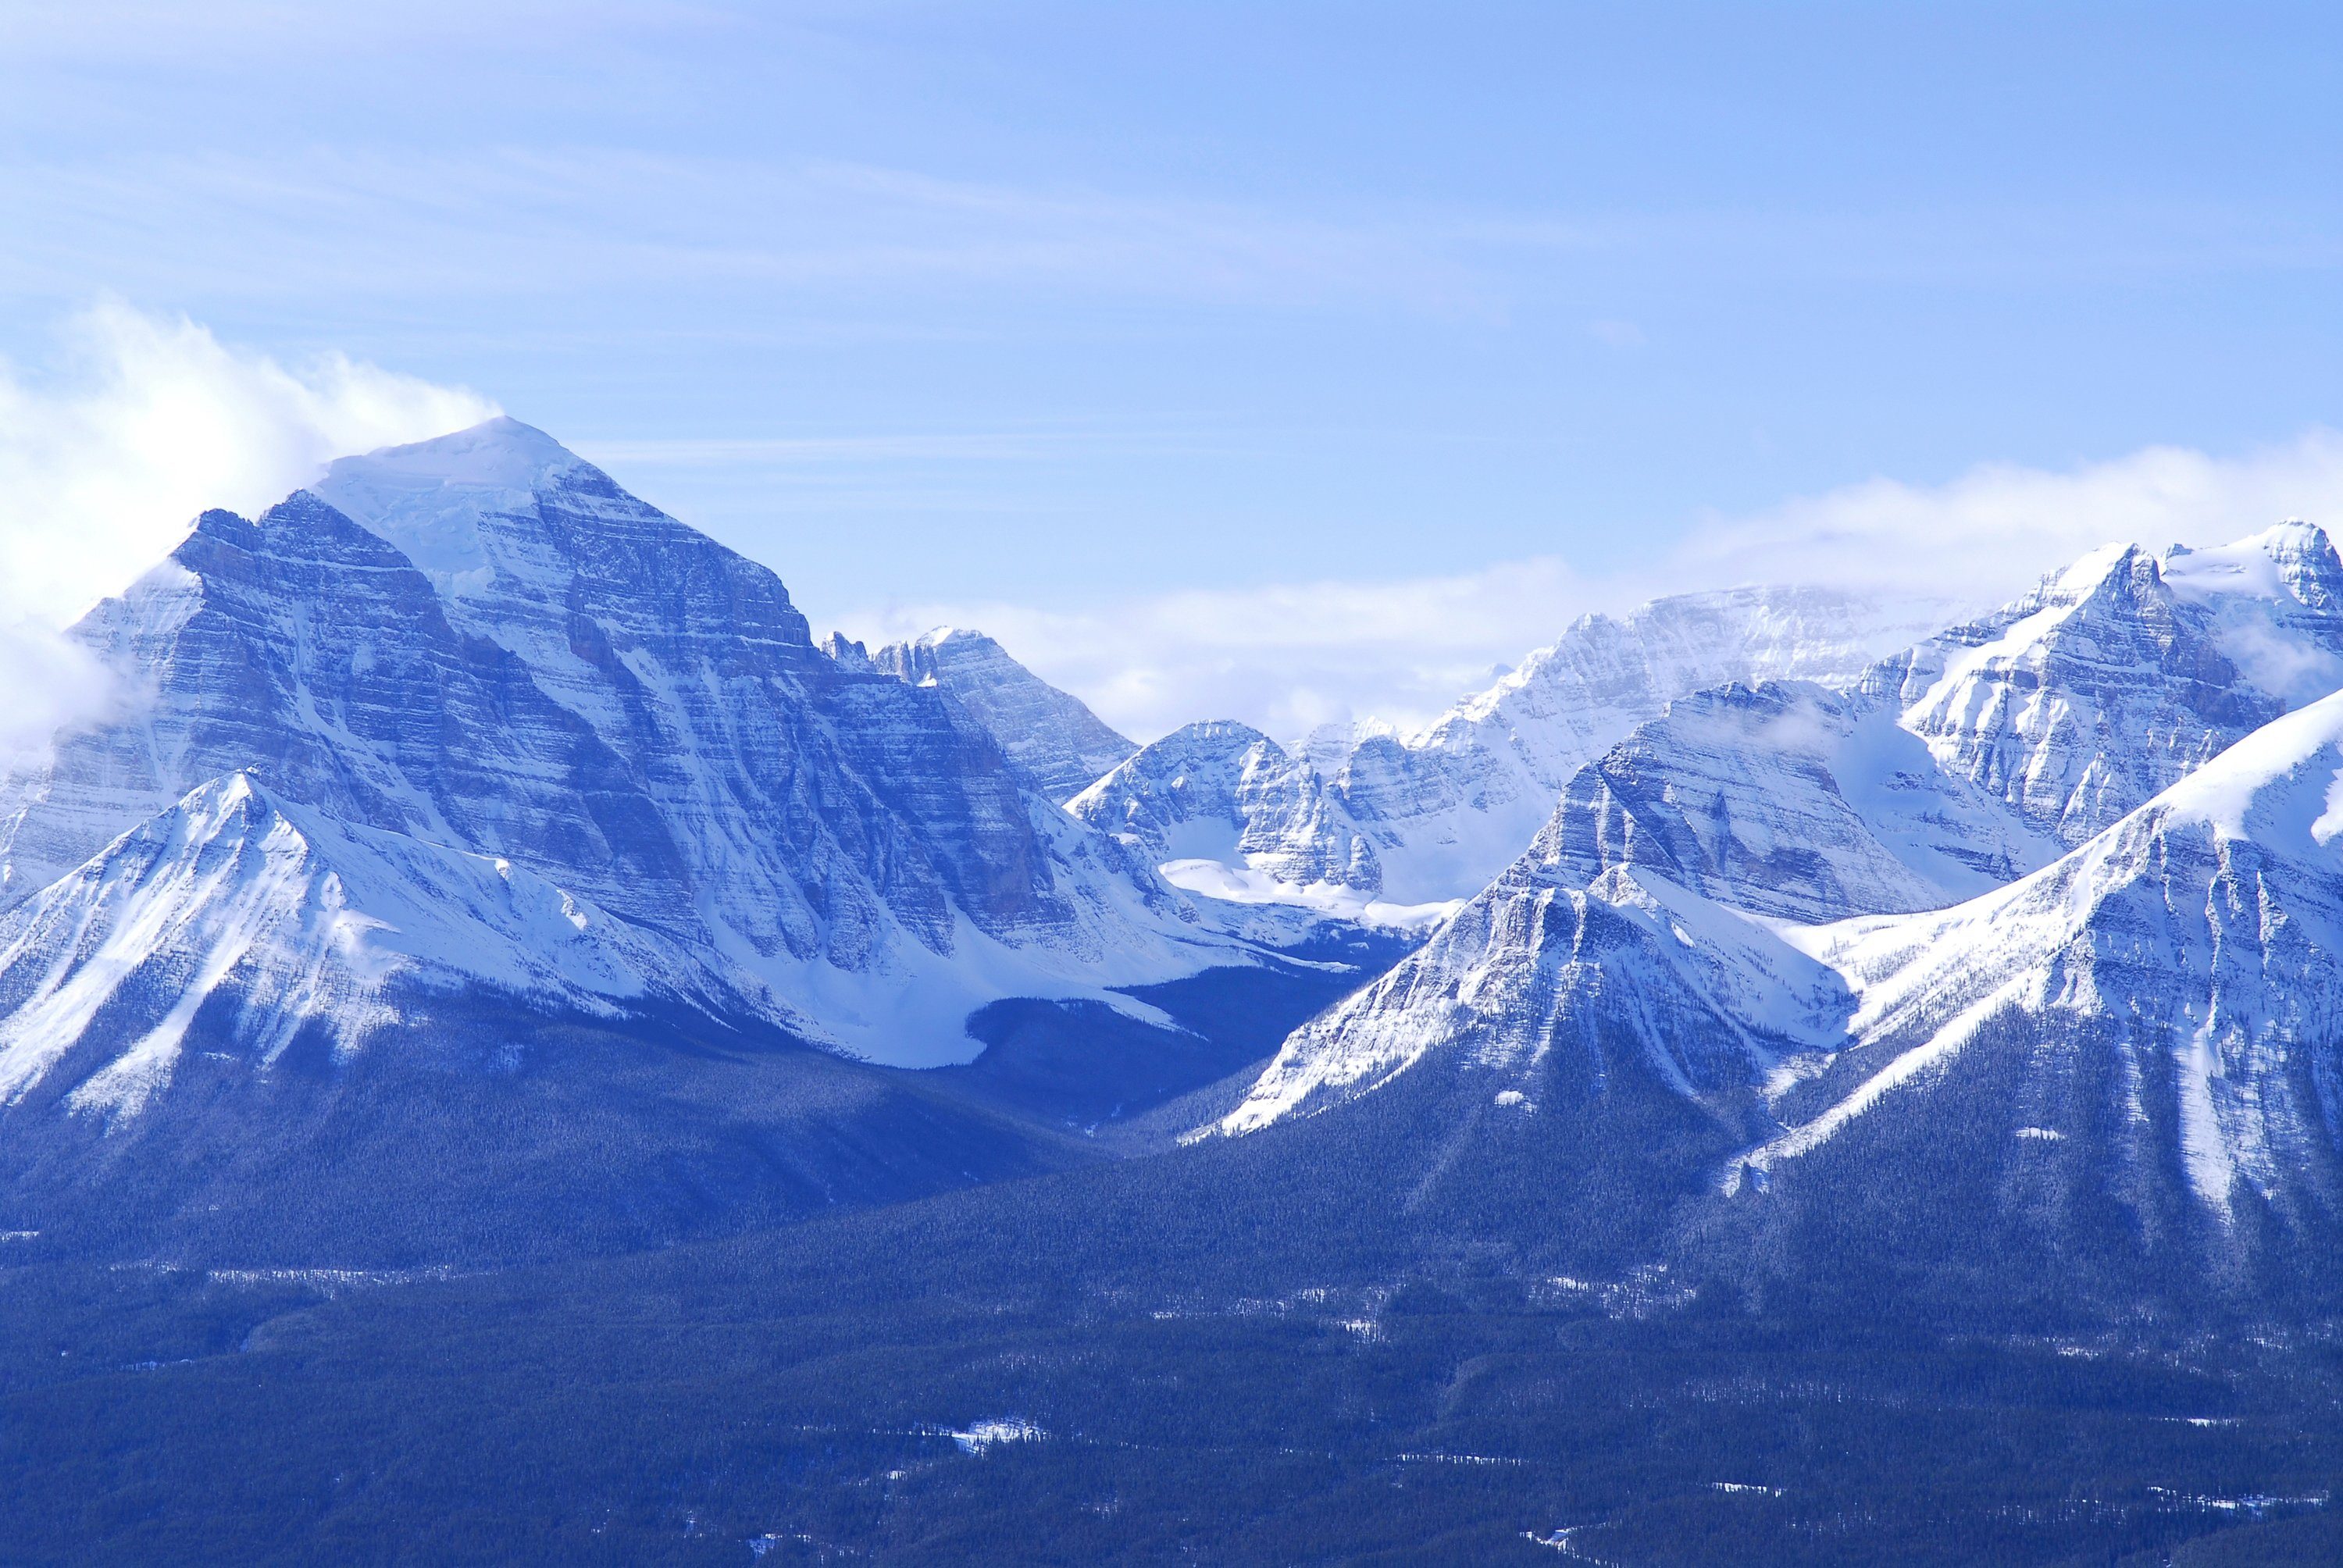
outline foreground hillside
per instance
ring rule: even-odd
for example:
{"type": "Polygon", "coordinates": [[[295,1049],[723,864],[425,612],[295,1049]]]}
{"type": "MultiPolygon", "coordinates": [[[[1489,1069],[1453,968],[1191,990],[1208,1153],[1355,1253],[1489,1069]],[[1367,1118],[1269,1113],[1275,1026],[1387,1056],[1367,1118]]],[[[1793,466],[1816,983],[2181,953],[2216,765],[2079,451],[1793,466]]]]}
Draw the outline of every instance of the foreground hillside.
{"type": "Polygon", "coordinates": [[[1759,1304],[1725,1281],[1639,1261],[1628,1240],[1578,1235],[1578,1203],[1546,1211],[1547,1241],[1503,1241],[1420,1164],[1380,1183],[1354,1151],[1313,1137],[1271,1161],[1251,1140],[639,1258],[447,1279],[255,1271],[22,1270],[7,1280],[0,1483],[18,1562],[126,1559],[552,1563],[1538,1563],[1570,1551],[1618,1564],[2325,1562],[2343,1541],[2327,1504],[2343,1459],[2343,1357],[2331,1331],[2204,1316],[2128,1322],[1988,1312],[1962,1322],[1916,1316],[1863,1291],[1759,1304]]]}

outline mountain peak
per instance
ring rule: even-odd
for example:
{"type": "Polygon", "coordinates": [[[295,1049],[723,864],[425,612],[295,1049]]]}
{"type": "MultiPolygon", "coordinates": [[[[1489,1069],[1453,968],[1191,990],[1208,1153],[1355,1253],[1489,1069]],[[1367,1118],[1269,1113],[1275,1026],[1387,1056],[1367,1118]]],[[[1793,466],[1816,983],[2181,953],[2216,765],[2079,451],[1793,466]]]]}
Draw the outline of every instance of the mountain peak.
{"type": "Polygon", "coordinates": [[[2301,520],[2289,520],[2225,546],[2198,548],[2175,545],[2159,563],[2167,583],[2183,598],[2204,601],[2226,595],[2281,603],[2290,599],[2316,612],[2343,608],[2343,562],[2323,528],[2301,520]]]}
{"type": "Polygon", "coordinates": [[[537,514],[544,498],[557,495],[586,503],[577,510],[594,513],[617,504],[649,512],[602,473],[540,430],[503,416],[473,427],[419,443],[385,448],[335,461],[308,492],[398,547],[441,592],[460,599],[488,592],[497,575],[498,551],[484,533],[485,518],[537,514]]]}
{"type": "Polygon", "coordinates": [[[545,432],[507,416],[498,416],[479,424],[424,441],[379,448],[365,454],[338,459],[329,466],[322,486],[328,489],[362,475],[377,483],[533,491],[550,477],[590,466],[545,432]]]}

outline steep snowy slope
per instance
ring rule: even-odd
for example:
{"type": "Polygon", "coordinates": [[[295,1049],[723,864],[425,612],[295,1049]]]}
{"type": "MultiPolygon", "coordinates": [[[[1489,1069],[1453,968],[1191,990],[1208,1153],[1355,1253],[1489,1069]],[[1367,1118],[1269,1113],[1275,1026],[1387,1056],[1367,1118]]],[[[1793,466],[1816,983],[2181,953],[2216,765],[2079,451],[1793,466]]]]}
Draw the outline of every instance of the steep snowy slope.
{"type": "Polygon", "coordinates": [[[867,655],[870,667],[913,684],[938,688],[957,701],[993,736],[1011,759],[1035,775],[1051,799],[1067,801],[1139,749],[1136,745],[1103,723],[1081,701],[1040,679],[983,632],[942,627],[910,641],[886,645],[867,655]]]}
{"type": "Polygon", "coordinates": [[[1892,1141],[1930,1139],[1946,1123],[1987,1121],[2005,1138],[2064,1147],[2093,1166],[2088,1177],[2145,1207],[2160,1180],[2177,1170],[2206,1211],[2230,1220],[2240,1202],[2258,1200],[2287,1214],[2343,1202],[2343,693],[2270,723],[2053,865],[2007,888],[1942,912],[1792,931],[1792,940],[1846,978],[1859,1000],[1845,1050],[1783,1105],[1789,1128],[1746,1159],[1760,1172],[1818,1156],[1862,1131],[1892,1141]]]}
{"type": "Polygon", "coordinates": [[[309,1027],[352,1050],[395,1018],[405,989],[494,992],[548,1010],[618,1017],[632,1003],[689,1006],[722,990],[689,956],[510,864],[375,829],[350,827],[274,797],[247,773],[211,780],[0,919],[0,1102],[13,1103],[60,1070],[73,1080],[65,1101],[73,1111],[135,1115],[170,1083],[191,1025],[207,1010],[266,1066],[309,1027]]]}
{"type": "Polygon", "coordinates": [[[1503,1118],[1593,1105],[1629,1081],[1700,1109],[1718,1131],[1745,1130],[1739,1149],[1703,1144],[1725,1233],[1755,1233],[1760,1257],[1867,1258],[1937,1281],[1996,1273],[2113,1293],[2268,1275],[2322,1278],[2343,1211],[2343,692],[2276,719],[2054,863],[1944,910],[1804,926],[1739,914],[1669,879],[1662,853],[1613,866],[1587,884],[1558,816],[1530,853],[1383,980],[1295,1032],[1220,1131],[1241,1134],[1336,1108],[1404,1080],[1444,1109],[1421,1137],[1458,1139],[1456,1160],[1503,1131],[1503,1118]]]}
{"type": "Polygon", "coordinates": [[[1470,1088],[1475,1100],[1534,1115],[1554,1070],[1597,1093],[1626,1060],[1686,1098],[1747,1096],[1784,1060],[1827,1049],[1853,1000],[1837,976],[1764,928],[1652,874],[1617,870],[1584,888],[1558,875],[1542,843],[1433,932],[1428,943],[1374,983],[1294,1032],[1219,1131],[1243,1134],[1370,1094],[1413,1069],[1426,1068],[1470,1088]]]}
{"type": "Polygon", "coordinates": [[[980,1048],[960,1028],[969,1010],[1001,995],[1088,996],[1249,958],[1121,848],[1058,810],[973,718],[934,689],[843,668],[815,648],[778,578],[625,493],[540,433],[502,419],[451,437],[337,463],[319,489],[366,513],[360,521],[304,492],[255,522],[208,513],[171,560],[76,628],[76,635],[144,683],[132,710],[64,737],[45,766],[0,784],[0,845],[11,898],[25,898],[206,779],[252,769],[277,795],[346,822],[505,858],[689,951],[726,982],[749,1017],[796,1017],[820,1040],[909,1065],[966,1060],[980,1048]]]}

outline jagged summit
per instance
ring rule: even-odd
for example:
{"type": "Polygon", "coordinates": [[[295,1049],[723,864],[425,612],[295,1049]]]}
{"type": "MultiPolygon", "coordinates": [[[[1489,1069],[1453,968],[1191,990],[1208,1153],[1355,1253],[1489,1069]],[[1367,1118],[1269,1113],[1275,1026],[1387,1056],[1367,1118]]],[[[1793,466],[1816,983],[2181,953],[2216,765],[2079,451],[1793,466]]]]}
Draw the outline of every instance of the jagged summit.
{"type": "Polygon", "coordinates": [[[1867,673],[1861,689],[1893,703],[1941,761],[2070,846],[2083,841],[2257,727],[2343,684],[2343,564],[2320,529],[2291,523],[2216,549],[2157,556],[2137,546],[2110,545],[2086,556],[2000,612],[1935,637],[1867,673]]]}

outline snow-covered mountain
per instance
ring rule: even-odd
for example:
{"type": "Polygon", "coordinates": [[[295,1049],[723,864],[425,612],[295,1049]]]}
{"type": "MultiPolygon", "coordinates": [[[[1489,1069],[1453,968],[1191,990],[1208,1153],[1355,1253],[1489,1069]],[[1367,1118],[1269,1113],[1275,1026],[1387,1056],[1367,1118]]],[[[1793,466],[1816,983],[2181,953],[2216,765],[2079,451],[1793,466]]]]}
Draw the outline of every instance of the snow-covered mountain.
{"type": "Polygon", "coordinates": [[[2293,522],[2217,550],[2173,550],[2160,559],[2137,547],[2110,547],[2086,557],[2003,611],[1931,638],[1866,675],[1863,690],[1886,699],[1942,760],[2068,845],[2079,843],[2279,713],[2343,686],[2343,563],[2321,529],[2293,522]]]}
{"type": "Polygon", "coordinates": [[[1745,1157],[1746,1169],[1769,1173],[1827,1150],[1868,1120],[1892,1138],[1926,1138],[1950,1115],[1995,1118],[2006,1138],[2052,1146],[2053,1163],[2094,1165],[2091,1178],[2141,1197],[2177,1171],[2204,1209],[2226,1221],[2256,1199],[2282,1212],[2343,1201],[2343,692],[2267,725],[2050,866],[2006,888],[1939,912],[1790,930],[1789,940],[1846,980],[1857,1000],[1845,1043],[1823,1071],[1782,1099],[1785,1131],[1745,1157]]]}
{"type": "Polygon", "coordinates": [[[1077,699],[1041,679],[981,631],[940,627],[910,641],[889,644],[872,651],[833,633],[824,649],[849,665],[890,674],[911,684],[938,688],[957,701],[994,737],[1011,759],[1034,775],[1052,800],[1066,801],[1134,753],[1138,746],[1102,722],[1077,699]]]}
{"type": "MultiPolygon", "coordinates": [[[[454,437],[346,460],[256,522],[209,512],[171,558],[85,619],[74,634],[139,685],[128,709],[61,737],[45,764],[0,783],[0,862],[10,903],[32,900],[150,819],[159,834],[191,789],[244,772],[310,829],[399,835],[408,864],[445,850],[498,859],[682,957],[661,972],[716,976],[711,1006],[883,1061],[964,1061],[980,1048],[960,1028],[971,1009],[1005,995],[1116,998],[1110,987],[1169,979],[1251,956],[1121,849],[1058,809],[967,709],[934,688],[845,668],[820,651],[775,576],[639,501],[538,430],[500,419],[454,437]]],[[[234,884],[204,882],[187,896],[236,898],[234,884]]]]}
{"type": "Polygon", "coordinates": [[[1231,720],[1192,724],[1142,749],[1071,801],[1067,810],[1117,839],[1172,883],[1225,907],[1292,905],[1379,927],[1425,930],[1453,910],[1453,900],[1404,906],[1381,897],[1383,879],[1375,846],[1312,767],[1259,731],[1231,720]]]}
{"type": "Polygon", "coordinates": [[[276,798],[246,772],[201,784],[167,811],[124,834],[82,867],[0,916],[0,1102],[62,1070],[75,1079],[65,1101],[74,1111],[135,1115],[170,1084],[192,1025],[206,1011],[264,1066],[309,1029],[349,1050],[394,1017],[400,988],[488,991],[552,1008],[614,1017],[637,1001],[704,1005],[724,987],[678,945],[611,917],[510,862],[353,825],[276,798]]]}
{"type": "MultiPolygon", "coordinates": [[[[1885,606],[1862,595],[1821,588],[1750,588],[1658,599],[1623,618],[1588,615],[1493,686],[1414,733],[1371,723],[1319,731],[1278,754],[1279,788],[1252,789],[1238,805],[1242,840],[1220,874],[1301,898],[1312,881],[1332,881],[1394,906],[1425,907],[1470,898],[1514,859],[1536,834],[1574,772],[1680,697],[1726,681],[1780,678],[1852,682],[1881,654],[1938,625],[1932,606],[1885,606]]],[[[1141,749],[1124,769],[1098,783],[1077,809],[1091,821],[1115,825],[1152,809],[1135,801],[1142,779],[1182,776],[1195,745],[1193,727],[1141,749]]]]}
{"type": "Polygon", "coordinates": [[[1156,862],[1203,859],[1246,865],[1292,885],[1328,883],[1370,890],[1381,887],[1381,871],[1373,846],[1342,814],[1315,773],[1260,731],[1231,720],[1188,725],[1141,749],[1071,799],[1067,809],[1096,828],[1116,834],[1156,862]]]}
{"type": "Polygon", "coordinates": [[[1679,697],[1731,681],[1799,679],[1835,684],[1855,678],[1878,656],[1936,628],[1944,608],[1815,587],[1757,586],[1659,598],[1621,618],[1588,615],[1505,677],[1411,736],[1367,738],[1332,773],[1336,793],[1384,848],[1393,897],[1468,897],[1512,860],[1538,831],[1571,776],[1679,697]]]}
{"type": "Polygon", "coordinates": [[[2199,557],[2102,551],[2008,611],[1894,660],[1850,693],[1794,682],[1728,687],[1684,699],[1578,775],[1529,851],[1385,977],[1297,1031],[1219,1131],[1248,1133],[1431,1074],[1458,1116],[1534,1115],[1558,1094],[1582,1104],[1632,1079],[1696,1107],[1720,1130],[1707,1147],[1715,1191],[1756,1202],[1780,1181],[1815,1199],[1815,1225],[1906,1225],[1937,1199],[1909,1192],[1899,1221],[1879,1173],[1939,1168],[1988,1186],[1927,1224],[1968,1240],[2002,1222],[2049,1237],[2167,1236],[2197,1271],[2232,1263],[2247,1210],[2286,1225],[2328,1223],[2343,1183],[2343,692],[2315,697],[2336,646],[2325,607],[2335,555],[2317,531],[2293,527],[2199,557]],[[2160,770],[2178,776],[2070,849],[2057,837],[2160,770]],[[1907,709],[1895,705],[1906,675],[1933,670],[1907,709]],[[2094,787],[2026,792],[2026,778],[2094,787]],[[2222,728],[2259,713],[2269,719],[2237,738],[2222,728]],[[2024,757],[2025,767],[1976,768],[1992,755],[2024,757]]]}

